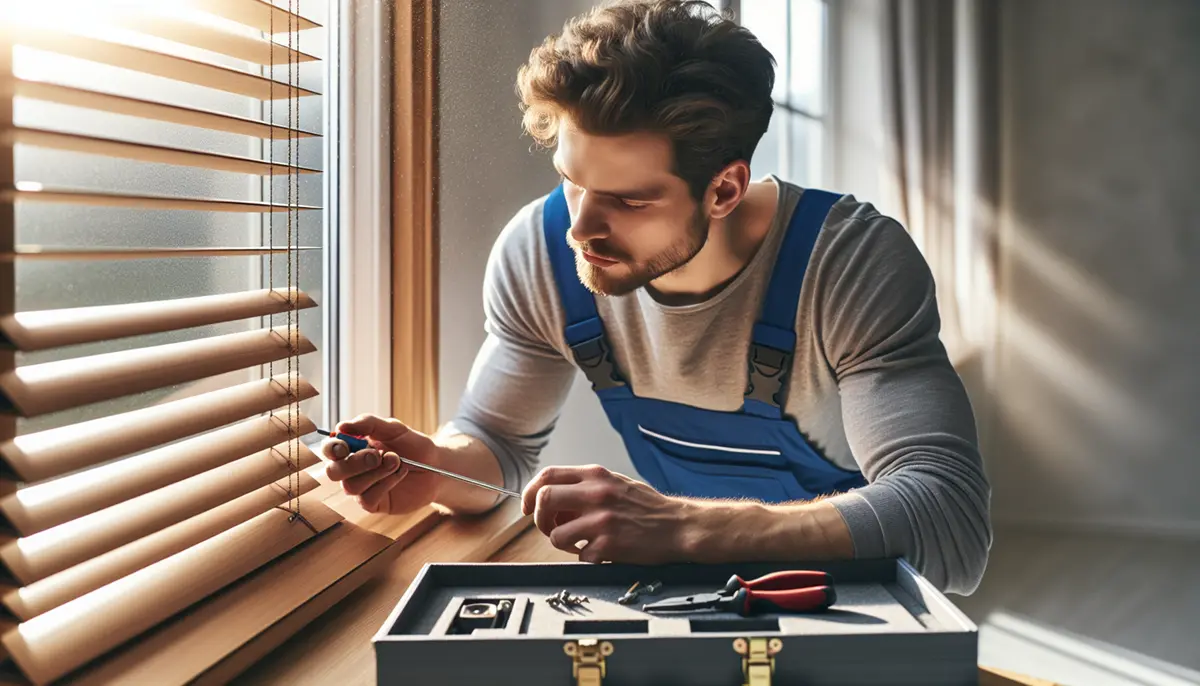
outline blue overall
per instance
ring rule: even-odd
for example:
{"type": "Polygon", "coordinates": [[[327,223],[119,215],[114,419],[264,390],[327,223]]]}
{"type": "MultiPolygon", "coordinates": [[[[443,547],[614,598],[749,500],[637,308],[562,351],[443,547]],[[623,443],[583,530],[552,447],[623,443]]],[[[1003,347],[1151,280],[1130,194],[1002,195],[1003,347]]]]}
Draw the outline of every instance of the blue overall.
{"type": "Polygon", "coordinates": [[[571,217],[560,185],[548,198],[543,207],[543,224],[554,275],[566,316],[565,338],[577,363],[589,378],[613,427],[620,433],[635,469],[646,482],[664,494],[709,498],[748,498],[770,503],[810,499],[867,485],[861,473],[836,466],[812,448],[795,423],[781,411],[796,340],[795,321],[804,274],[818,233],[837,196],[824,191],[806,190],[802,195],[781,246],[749,348],[747,385],[742,409],[730,413],[637,396],[618,369],[592,295],[578,279],[573,251],[566,241],[571,217]]]}

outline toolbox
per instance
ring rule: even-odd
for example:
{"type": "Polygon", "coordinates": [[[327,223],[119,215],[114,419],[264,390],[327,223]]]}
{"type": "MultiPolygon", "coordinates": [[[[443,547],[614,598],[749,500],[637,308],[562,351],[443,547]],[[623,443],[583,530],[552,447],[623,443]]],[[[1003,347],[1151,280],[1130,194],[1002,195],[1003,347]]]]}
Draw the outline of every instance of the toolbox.
{"type": "Polygon", "coordinates": [[[576,563],[426,563],[373,639],[378,685],[596,686],[843,686],[866,685],[959,686],[977,683],[977,627],[903,559],[880,559],[802,563],[686,564],[655,566],[576,563]],[[662,600],[685,601],[790,569],[824,571],[833,579],[832,605],[809,611],[747,610],[747,604],[685,613],[650,612],[642,607],[662,600]]]}

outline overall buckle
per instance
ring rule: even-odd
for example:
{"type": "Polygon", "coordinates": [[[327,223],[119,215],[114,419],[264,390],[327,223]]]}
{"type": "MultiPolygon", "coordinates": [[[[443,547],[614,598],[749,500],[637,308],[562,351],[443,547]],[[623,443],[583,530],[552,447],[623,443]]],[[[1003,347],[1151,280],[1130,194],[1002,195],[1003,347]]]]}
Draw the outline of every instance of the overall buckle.
{"type": "Polygon", "coordinates": [[[779,407],[783,405],[782,394],[790,371],[793,354],[792,352],[757,343],[751,342],[748,358],[749,374],[745,397],[779,407]]]}
{"type": "Polygon", "coordinates": [[[572,346],[571,347],[576,362],[581,368],[591,383],[594,390],[599,391],[626,385],[621,377],[612,354],[612,349],[606,337],[602,335],[572,346]]]}

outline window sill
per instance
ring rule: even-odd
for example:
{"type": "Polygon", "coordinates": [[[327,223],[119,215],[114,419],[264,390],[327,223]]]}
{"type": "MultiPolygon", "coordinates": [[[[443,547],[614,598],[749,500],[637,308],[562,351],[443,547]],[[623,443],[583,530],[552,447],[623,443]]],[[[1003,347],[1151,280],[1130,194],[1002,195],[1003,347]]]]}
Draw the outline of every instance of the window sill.
{"type": "MultiPolygon", "coordinates": [[[[411,534],[414,521],[429,525],[417,534],[399,537],[389,550],[395,552],[378,572],[374,581],[352,596],[329,601],[328,606],[338,601],[338,606],[319,622],[299,630],[285,643],[277,640],[265,649],[279,648],[267,654],[251,668],[237,677],[247,683],[321,683],[331,679],[343,683],[375,683],[375,660],[371,639],[424,565],[429,562],[484,562],[531,526],[531,518],[521,514],[519,502],[510,501],[479,517],[446,517],[429,508],[405,517],[367,514],[359,510],[349,519],[359,526],[392,537],[405,526],[399,521],[407,521],[411,534]]],[[[325,501],[331,508],[358,507],[351,499],[339,501],[339,494],[325,501]]]]}

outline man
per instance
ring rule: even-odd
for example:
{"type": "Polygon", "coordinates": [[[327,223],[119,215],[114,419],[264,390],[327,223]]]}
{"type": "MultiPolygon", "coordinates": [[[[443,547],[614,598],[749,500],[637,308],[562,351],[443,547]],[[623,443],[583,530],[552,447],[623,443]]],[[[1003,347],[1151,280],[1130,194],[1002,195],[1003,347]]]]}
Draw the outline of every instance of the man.
{"type": "Polygon", "coordinates": [[[854,197],[798,187],[774,177],[752,180],[748,163],[772,113],[773,60],[755,38],[698,0],[620,3],[579,17],[534,50],[517,78],[526,131],[553,151],[561,185],[521,209],[497,238],[485,275],[486,340],[477,356],[457,418],[432,437],[409,429],[398,420],[365,415],[338,429],[371,437],[373,448],[348,456],[344,442],[325,443],[329,474],[368,511],[403,512],[432,503],[454,513],[479,513],[497,504],[495,493],[398,464],[396,454],[523,491],[523,507],[554,545],[591,562],[667,563],[903,556],[943,591],[972,593],[981,578],[990,546],[989,485],[982,469],[971,406],[941,344],[932,274],[903,227],[854,197]],[[533,474],[573,380],[582,368],[642,480],[593,466],[551,466],[533,474]]]}

